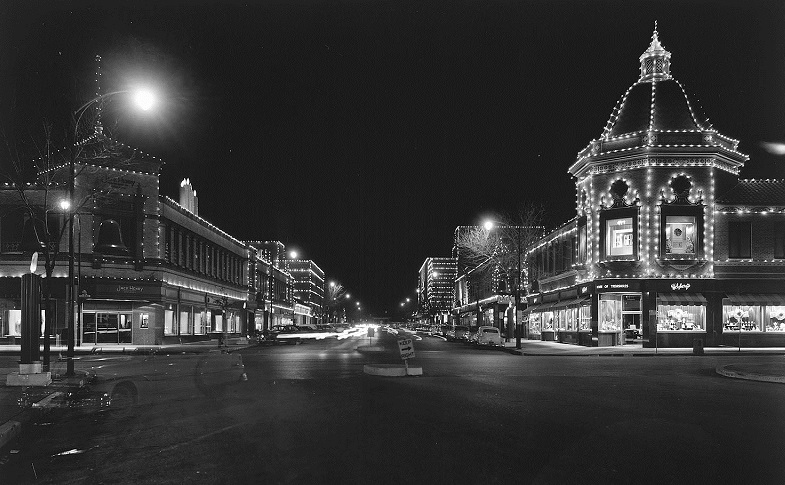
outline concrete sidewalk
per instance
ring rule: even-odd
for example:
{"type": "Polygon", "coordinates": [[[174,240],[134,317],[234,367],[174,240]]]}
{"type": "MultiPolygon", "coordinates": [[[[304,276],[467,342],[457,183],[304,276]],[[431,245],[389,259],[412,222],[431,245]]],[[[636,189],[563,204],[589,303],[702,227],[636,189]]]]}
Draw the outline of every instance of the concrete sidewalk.
{"type": "MultiPolygon", "coordinates": [[[[197,352],[221,348],[225,348],[229,350],[234,350],[256,345],[256,342],[245,338],[229,338],[224,346],[219,347],[219,341],[215,339],[197,342],[157,345],[108,344],[86,345],[75,347],[74,351],[75,355],[81,355],[111,353],[134,353],[157,352],[197,352]]],[[[0,345],[0,355],[21,355],[21,345],[0,345]]],[[[51,356],[65,355],[68,351],[66,346],[60,345],[50,347],[51,356]]],[[[41,355],[44,349],[41,345],[41,355]]]]}
{"type": "MultiPolygon", "coordinates": [[[[552,342],[529,340],[521,340],[521,349],[516,349],[516,341],[512,339],[505,343],[505,349],[514,355],[533,356],[608,356],[612,357],[647,356],[693,356],[700,359],[701,355],[695,355],[692,348],[668,348],[664,349],[650,348],[645,348],[640,344],[636,344],[612,347],[588,347],[552,342]]],[[[766,382],[785,383],[785,358],[779,361],[761,362],[741,362],[719,366],[715,368],[715,372],[720,375],[731,378],[766,382]]],[[[785,348],[779,347],[752,348],[746,347],[708,347],[703,349],[704,355],[715,356],[737,356],[741,358],[753,356],[785,356],[785,348]]]]}
{"type": "MultiPolygon", "coordinates": [[[[609,347],[589,347],[548,341],[530,340],[521,340],[521,349],[517,350],[521,355],[542,356],[641,356],[668,355],[693,355],[693,348],[644,348],[641,343],[609,347]]],[[[704,347],[704,355],[785,355],[785,347],[742,347],[740,351],[738,347],[704,347]]],[[[516,351],[516,344],[513,338],[504,344],[506,349],[510,351],[516,351]]]]}

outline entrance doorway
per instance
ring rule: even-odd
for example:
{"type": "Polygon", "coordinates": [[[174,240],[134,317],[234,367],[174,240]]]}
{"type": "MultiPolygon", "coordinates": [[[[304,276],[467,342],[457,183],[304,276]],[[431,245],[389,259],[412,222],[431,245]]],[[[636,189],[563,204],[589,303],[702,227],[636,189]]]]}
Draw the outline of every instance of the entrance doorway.
{"type": "Polygon", "coordinates": [[[621,345],[639,343],[642,338],[641,313],[641,294],[624,294],[622,300],[622,337],[620,341],[621,345]]]}

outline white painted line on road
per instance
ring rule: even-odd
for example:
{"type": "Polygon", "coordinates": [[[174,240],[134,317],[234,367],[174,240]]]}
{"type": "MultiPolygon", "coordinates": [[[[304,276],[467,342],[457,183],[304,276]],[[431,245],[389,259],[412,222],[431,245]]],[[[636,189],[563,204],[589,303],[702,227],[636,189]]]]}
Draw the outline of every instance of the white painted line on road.
{"type": "Polygon", "coordinates": [[[243,424],[238,423],[206,434],[192,439],[191,440],[175,444],[163,449],[159,450],[159,453],[161,453],[173,450],[181,446],[188,445],[193,443],[215,435],[224,432],[233,428],[239,427],[243,424]]]}

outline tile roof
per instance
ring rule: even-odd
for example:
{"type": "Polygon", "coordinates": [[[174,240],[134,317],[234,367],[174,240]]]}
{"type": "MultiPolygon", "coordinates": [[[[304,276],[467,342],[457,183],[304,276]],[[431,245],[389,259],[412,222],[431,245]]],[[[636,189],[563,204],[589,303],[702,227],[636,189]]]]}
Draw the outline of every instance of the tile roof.
{"type": "Polygon", "coordinates": [[[765,179],[741,179],[739,183],[727,192],[716,199],[714,203],[721,204],[733,204],[754,205],[777,206],[785,206],[785,180],[765,179]]]}

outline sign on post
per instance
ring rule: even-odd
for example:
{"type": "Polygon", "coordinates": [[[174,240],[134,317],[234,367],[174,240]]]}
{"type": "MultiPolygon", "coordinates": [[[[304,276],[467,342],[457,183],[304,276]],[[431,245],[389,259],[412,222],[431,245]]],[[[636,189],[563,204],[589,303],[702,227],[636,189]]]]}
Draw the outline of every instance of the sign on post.
{"type": "Polygon", "coordinates": [[[415,356],[414,350],[413,343],[412,339],[402,339],[398,341],[399,349],[402,360],[406,360],[412,358],[415,356]]]}

